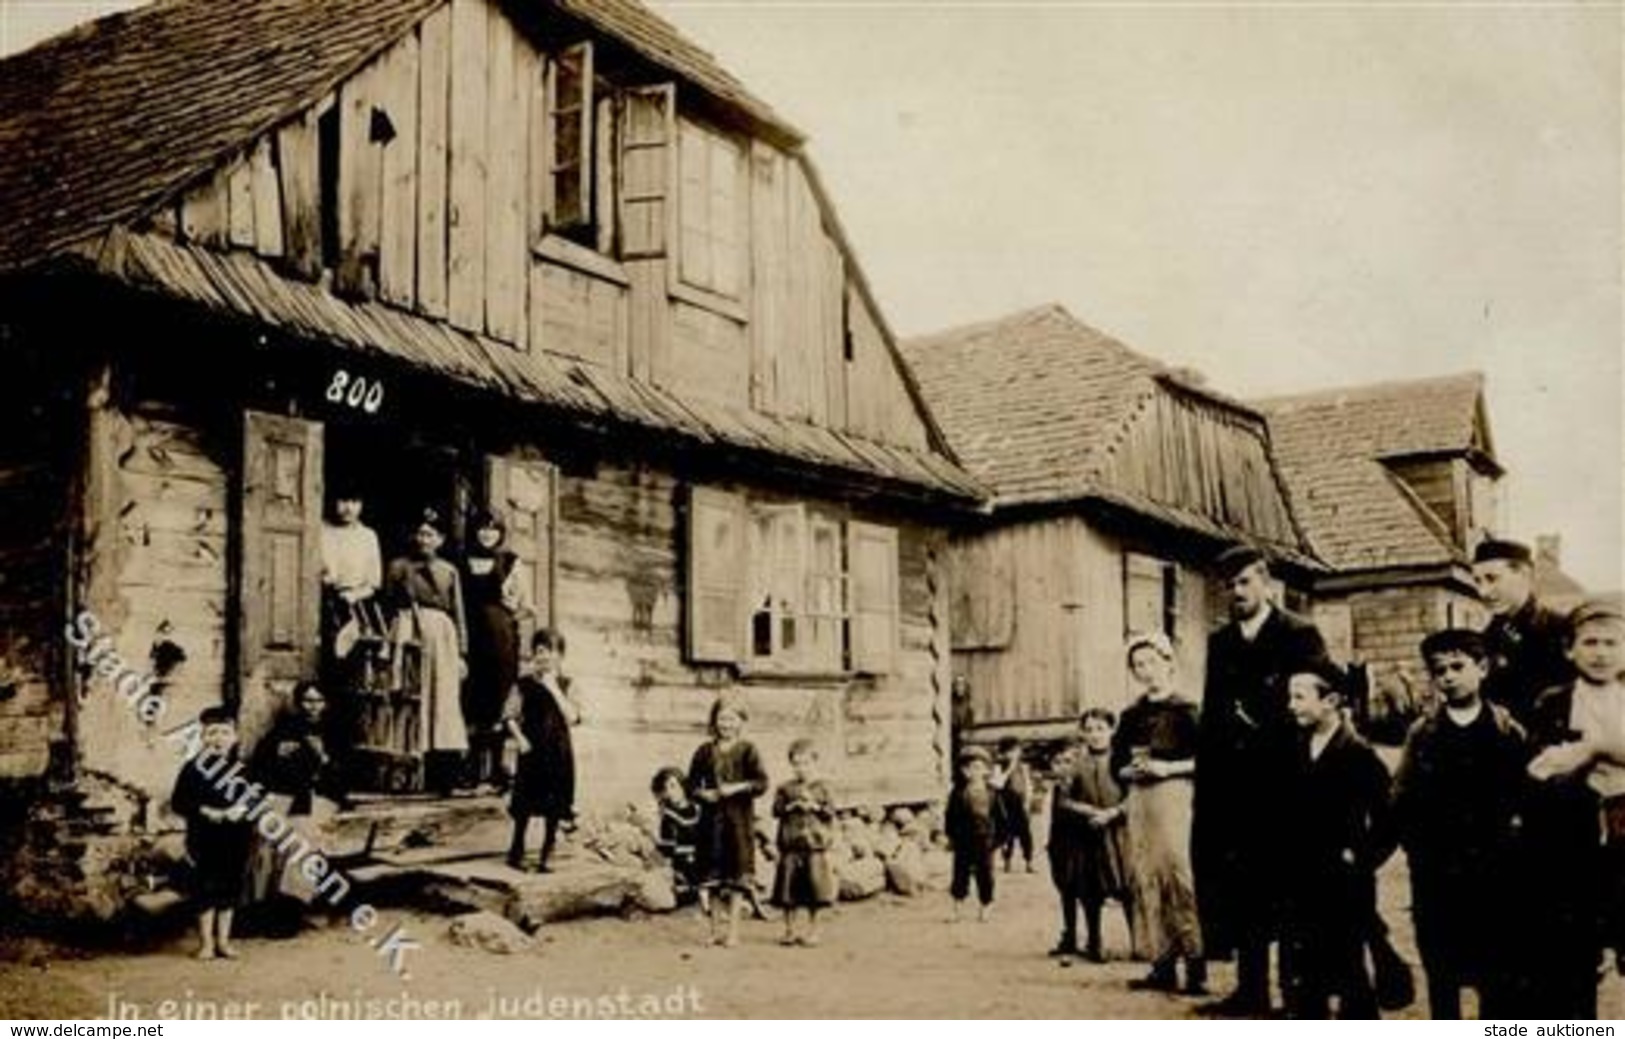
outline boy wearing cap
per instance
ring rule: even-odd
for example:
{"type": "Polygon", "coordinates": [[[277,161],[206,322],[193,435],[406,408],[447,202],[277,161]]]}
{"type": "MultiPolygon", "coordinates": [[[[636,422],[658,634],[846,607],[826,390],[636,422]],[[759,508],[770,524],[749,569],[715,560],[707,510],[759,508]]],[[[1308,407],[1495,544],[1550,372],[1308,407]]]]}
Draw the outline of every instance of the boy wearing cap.
{"type": "Polygon", "coordinates": [[[953,902],[953,919],[958,920],[974,879],[979,903],[978,920],[986,920],[994,897],[993,854],[1003,827],[1001,797],[990,783],[991,757],[983,747],[971,746],[961,752],[958,762],[959,771],[945,810],[944,829],[952,848],[952,879],[950,891],[953,902]]]}
{"type": "Polygon", "coordinates": [[[1460,1020],[1462,987],[1478,991],[1480,1019],[1507,1016],[1508,929],[1495,909],[1503,903],[1515,840],[1520,829],[1527,738],[1505,709],[1482,701],[1481,688],[1488,671],[1486,646],[1480,633],[1454,628],[1432,633],[1421,643],[1421,653],[1439,706],[1410,729],[1395,785],[1395,819],[1398,838],[1407,853],[1417,942],[1427,980],[1430,1013],[1434,1020],[1460,1020]]]}
{"type": "Polygon", "coordinates": [[[1625,662],[1625,621],[1617,604],[1595,600],[1581,605],[1569,617],[1568,655],[1576,670],[1575,679],[1545,691],[1536,699],[1530,722],[1531,743],[1537,752],[1527,769],[1535,783],[1526,820],[1532,902],[1528,929],[1531,949],[1520,1011],[1523,1015],[1578,1019],[1597,1017],[1596,966],[1603,945],[1623,945],[1620,903],[1625,877],[1625,691],[1619,681],[1625,662]]]}
{"type": "Polygon", "coordinates": [[[1364,952],[1377,914],[1375,873],[1393,850],[1390,776],[1378,757],[1345,720],[1345,677],[1336,665],[1323,657],[1293,665],[1288,686],[1288,707],[1300,731],[1289,788],[1293,806],[1291,845],[1286,856],[1288,868],[1286,938],[1291,977],[1285,987],[1288,1014],[1299,1019],[1323,1019],[1329,1015],[1330,996],[1337,996],[1339,1019],[1376,1019],[1379,1015],[1364,952]]]}
{"type": "Polygon", "coordinates": [[[1478,544],[1473,557],[1473,576],[1480,595],[1492,616],[1484,632],[1491,671],[1484,688],[1485,699],[1506,707],[1519,722],[1526,725],[1535,697],[1547,688],[1568,681],[1573,675],[1565,653],[1565,618],[1541,604],[1534,594],[1534,556],[1528,546],[1510,540],[1490,539],[1478,544]]]}

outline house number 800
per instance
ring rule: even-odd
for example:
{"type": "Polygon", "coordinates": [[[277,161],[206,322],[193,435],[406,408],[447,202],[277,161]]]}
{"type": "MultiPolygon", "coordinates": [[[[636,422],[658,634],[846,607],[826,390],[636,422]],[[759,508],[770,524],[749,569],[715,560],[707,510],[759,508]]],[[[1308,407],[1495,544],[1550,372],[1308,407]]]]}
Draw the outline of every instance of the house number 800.
{"type": "Polygon", "coordinates": [[[353,375],[341,369],[335,372],[326,393],[326,399],[330,402],[362,410],[369,414],[377,413],[384,400],[384,388],[381,382],[353,375]]]}

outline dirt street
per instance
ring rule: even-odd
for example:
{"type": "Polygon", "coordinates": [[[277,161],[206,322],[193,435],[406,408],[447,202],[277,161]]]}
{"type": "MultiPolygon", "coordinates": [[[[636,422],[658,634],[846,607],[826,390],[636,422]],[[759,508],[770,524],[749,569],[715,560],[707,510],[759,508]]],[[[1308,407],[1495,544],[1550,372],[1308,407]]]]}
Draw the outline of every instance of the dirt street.
{"type": "MultiPolygon", "coordinates": [[[[529,952],[501,955],[452,945],[446,917],[405,917],[406,931],[424,947],[407,955],[408,978],[394,976],[360,937],[337,925],[288,941],[244,940],[240,961],[197,962],[189,958],[190,940],[143,955],[76,954],[28,942],[10,945],[0,970],[0,1016],[82,1018],[116,1015],[215,1016],[559,1016],[639,1013],[678,1016],[1165,1018],[1193,1016],[1195,1000],[1128,991],[1125,982],[1143,972],[1142,964],[1062,965],[1045,955],[1058,930],[1048,877],[1039,873],[1003,875],[994,920],[948,924],[948,900],[942,893],[907,899],[886,896],[837,909],[818,949],[780,948],[778,922],[748,923],[738,949],[702,948],[703,923],[693,910],[639,920],[605,919],[553,925],[529,952]]],[[[1403,945],[1409,942],[1401,871],[1391,867],[1384,879],[1386,914],[1403,945]]],[[[1604,1015],[1625,1015],[1625,983],[1610,977],[1604,991],[1604,1015]]],[[[1119,957],[1128,944],[1120,914],[1109,919],[1109,947],[1119,957]]],[[[1233,976],[1227,965],[1215,967],[1214,987],[1221,992],[1233,976]]]]}

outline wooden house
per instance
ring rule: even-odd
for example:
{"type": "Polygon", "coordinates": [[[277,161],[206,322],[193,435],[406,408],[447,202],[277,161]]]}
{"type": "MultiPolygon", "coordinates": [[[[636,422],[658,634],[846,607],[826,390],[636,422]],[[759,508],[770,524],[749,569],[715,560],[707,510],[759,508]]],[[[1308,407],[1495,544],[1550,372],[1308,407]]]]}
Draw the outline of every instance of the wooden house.
{"type": "Polygon", "coordinates": [[[1175,639],[1187,688],[1199,696],[1208,633],[1226,616],[1223,593],[1206,571],[1222,548],[1246,540],[1274,557],[1286,585],[1299,590],[1316,565],[1300,538],[1273,463],[1263,418],[1255,409],[1214,392],[1189,373],[1172,370],[1082,323],[1060,307],[1050,306],[908,342],[904,350],[955,453],[992,490],[992,512],[953,539],[952,641],[955,670],[969,679],[975,739],[1000,735],[1051,736],[1073,730],[1083,706],[1123,707],[1130,695],[1122,648],[1128,632],[1161,630],[1175,639]]]}
{"type": "Polygon", "coordinates": [[[944,778],[949,670],[946,520],[979,506],[979,485],[953,462],[925,409],[796,131],[700,49],[634,0],[333,0],[288,3],[176,0],[99,20],[0,64],[0,339],[7,361],[0,443],[0,769],[11,810],[73,830],[68,876],[117,873],[133,840],[165,826],[162,805],[179,763],[168,735],[211,702],[237,703],[249,743],[318,661],[318,529],[336,480],[359,488],[389,558],[425,504],[458,523],[483,502],[503,507],[540,622],[562,630],[587,717],[576,738],[582,808],[617,807],[644,795],[656,766],[687,763],[717,690],[737,689],[751,710],[750,732],[776,770],[791,737],[817,737],[848,801],[919,801],[938,796],[944,778]],[[138,715],[113,684],[123,674],[153,677],[160,717],[138,715]],[[85,617],[104,636],[88,663],[68,637],[85,617]]]}
{"type": "Polygon", "coordinates": [[[1471,579],[1470,552],[1480,538],[1497,530],[1499,465],[1491,435],[1481,375],[1469,374],[1331,390],[1261,402],[1296,514],[1315,553],[1330,568],[1315,580],[1316,615],[1333,655],[1366,666],[1373,691],[1396,703],[1415,702],[1426,688],[1417,651],[1423,636],[1444,626],[1481,627],[1487,619],[1471,579]]]}

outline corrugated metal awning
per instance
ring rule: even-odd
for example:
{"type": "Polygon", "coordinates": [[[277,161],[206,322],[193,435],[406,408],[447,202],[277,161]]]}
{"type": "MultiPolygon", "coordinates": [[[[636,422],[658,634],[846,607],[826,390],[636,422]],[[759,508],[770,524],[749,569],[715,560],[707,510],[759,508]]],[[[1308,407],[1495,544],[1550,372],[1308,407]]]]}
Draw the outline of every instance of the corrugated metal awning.
{"type": "Polygon", "coordinates": [[[521,352],[501,342],[377,302],[344,300],[323,286],[289,279],[255,255],[185,245],[158,233],[130,233],[116,228],[97,246],[75,250],[100,273],[136,289],[187,302],[213,312],[249,319],[302,339],[389,358],[507,398],[544,406],[567,419],[679,435],[696,443],[744,450],[974,502],[986,496],[976,481],[948,459],[727,404],[679,395],[592,364],[538,350],[521,352]]]}

